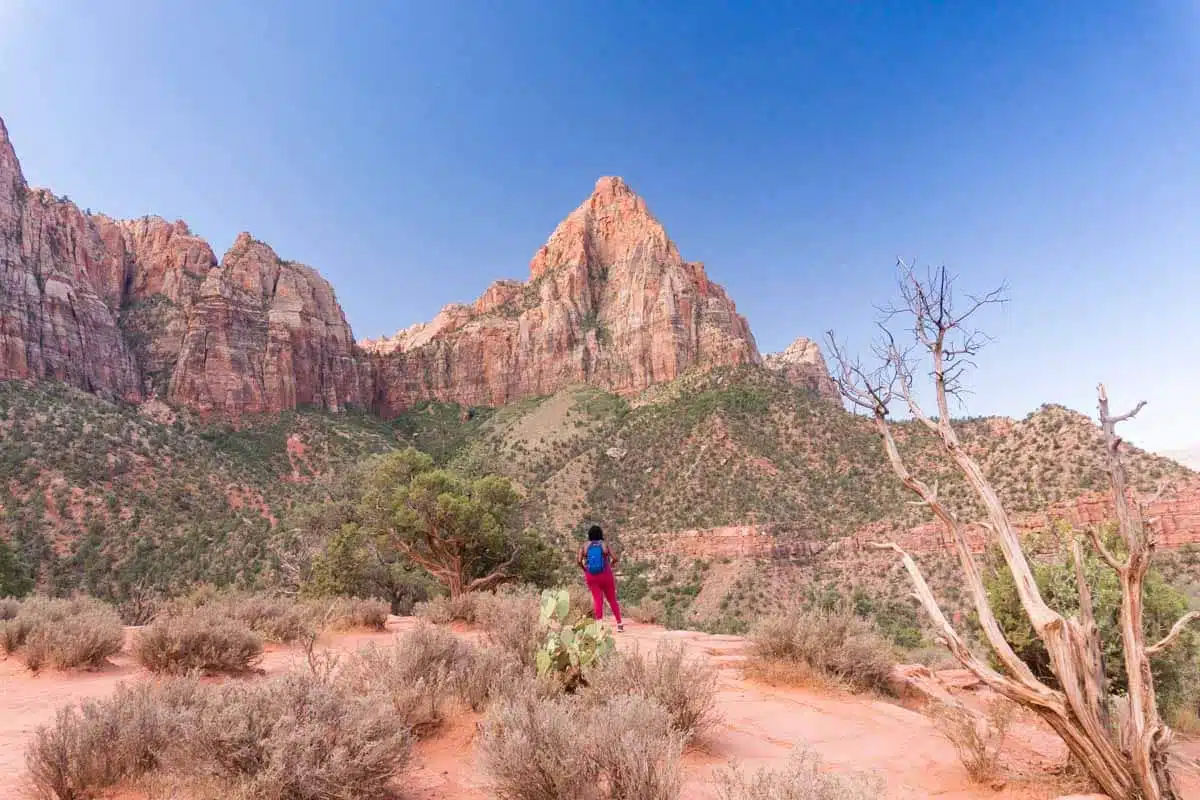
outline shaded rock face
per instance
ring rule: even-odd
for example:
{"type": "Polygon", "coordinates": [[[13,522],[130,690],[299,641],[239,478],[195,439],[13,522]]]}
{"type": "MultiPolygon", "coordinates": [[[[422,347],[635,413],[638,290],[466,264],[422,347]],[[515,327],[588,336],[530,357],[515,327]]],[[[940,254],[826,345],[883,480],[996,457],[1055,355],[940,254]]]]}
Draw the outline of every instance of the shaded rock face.
{"type": "Polygon", "coordinates": [[[83,212],[69,201],[27,186],[5,127],[0,119],[0,379],[58,379],[111,399],[137,401],[156,395],[203,412],[234,414],[281,410],[305,403],[335,409],[370,397],[362,389],[350,329],[328,283],[310,268],[280,260],[269,248],[242,235],[219,266],[211,247],[181,223],[154,217],[122,221],[83,212]]]}
{"type": "Polygon", "coordinates": [[[795,340],[785,351],[768,355],[763,359],[764,366],[778,373],[794,385],[808,389],[825,398],[840,402],[840,395],[836,384],[830,375],[828,368],[819,346],[815,341],[802,337],[795,340]]]}
{"type": "Polygon", "coordinates": [[[531,262],[529,282],[503,281],[493,284],[472,306],[448,305],[432,322],[403,330],[392,337],[360,343],[373,360],[377,409],[391,415],[424,398],[474,405],[498,405],[526,397],[549,394],[571,383],[587,383],[616,393],[631,394],[676,377],[692,367],[757,363],[761,360],[750,329],[722,288],[708,279],[701,264],[682,260],[677,248],[641,199],[619,178],[602,178],[589,198],[559,225],[531,262]]]}

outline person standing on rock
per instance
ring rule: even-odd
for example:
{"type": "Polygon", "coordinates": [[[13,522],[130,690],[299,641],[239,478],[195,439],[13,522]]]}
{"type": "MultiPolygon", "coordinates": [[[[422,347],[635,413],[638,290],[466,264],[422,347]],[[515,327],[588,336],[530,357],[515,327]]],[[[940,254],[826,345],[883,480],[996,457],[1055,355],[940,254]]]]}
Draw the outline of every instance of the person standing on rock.
{"type": "Polygon", "coordinates": [[[617,624],[617,632],[623,632],[624,628],[616,592],[615,578],[613,569],[619,560],[610,550],[604,540],[602,528],[598,525],[592,525],[588,532],[588,542],[580,548],[576,562],[584,572],[587,585],[593,598],[594,617],[597,621],[603,619],[605,599],[607,600],[617,624]]]}

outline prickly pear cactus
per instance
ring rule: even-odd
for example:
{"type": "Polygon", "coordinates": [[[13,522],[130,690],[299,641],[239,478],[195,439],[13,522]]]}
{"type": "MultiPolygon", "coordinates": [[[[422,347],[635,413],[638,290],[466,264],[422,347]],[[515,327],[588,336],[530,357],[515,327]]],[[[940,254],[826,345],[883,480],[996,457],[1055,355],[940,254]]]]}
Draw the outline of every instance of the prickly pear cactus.
{"type": "Polygon", "coordinates": [[[538,675],[554,673],[561,679],[569,693],[587,684],[586,672],[600,663],[616,646],[610,630],[598,621],[583,618],[569,624],[570,607],[569,594],[565,589],[544,591],[541,597],[540,614],[542,623],[550,628],[547,637],[536,656],[538,675]]]}

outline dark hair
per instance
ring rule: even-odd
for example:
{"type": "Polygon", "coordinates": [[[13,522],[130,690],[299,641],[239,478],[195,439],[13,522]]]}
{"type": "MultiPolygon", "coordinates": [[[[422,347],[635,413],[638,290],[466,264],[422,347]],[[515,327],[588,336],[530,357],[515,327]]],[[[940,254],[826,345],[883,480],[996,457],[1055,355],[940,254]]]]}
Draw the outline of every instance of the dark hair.
{"type": "Polygon", "coordinates": [[[588,541],[601,541],[604,537],[602,529],[599,525],[592,525],[588,531],[588,541]]]}

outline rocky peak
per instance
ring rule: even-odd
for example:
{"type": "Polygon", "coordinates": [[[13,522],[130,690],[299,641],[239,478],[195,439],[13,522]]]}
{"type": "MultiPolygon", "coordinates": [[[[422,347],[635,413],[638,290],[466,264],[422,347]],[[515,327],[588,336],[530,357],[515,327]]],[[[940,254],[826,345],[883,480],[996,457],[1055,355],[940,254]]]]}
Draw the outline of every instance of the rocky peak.
{"type": "Polygon", "coordinates": [[[829,373],[827,365],[817,342],[805,337],[799,337],[783,352],[766,355],[763,361],[764,366],[779,374],[795,385],[811,390],[820,396],[833,400],[838,400],[840,396],[836,385],[829,373]]]}
{"type": "Polygon", "coordinates": [[[749,328],[721,287],[709,281],[702,264],[685,262],[645,202],[619,177],[599,179],[592,193],[560,223],[531,260],[529,282],[501,281],[492,284],[473,305],[447,305],[431,323],[410,327],[391,337],[362,343],[363,349],[378,357],[376,397],[383,412],[393,413],[424,399],[451,400],[465,404],[496,405],[531,396],[550,394],[571,383],[587,383],[627,395],[675,378],[693,367],[755,363],[761,360],[749,328]]]}
{"type": "Polygon", "coordinates": [[[583,268],[590,276],[602,275],[604,268],[620,267],[637,260],[653,264],[682,264],[678,251],[660,223],[650,212],[645,202],[619,177],[602,177],[598,181],[592,194],[561,223],[531,261],[530,268],[531,279],[535,280],[548,271],[569,267],[583,268]]]}

